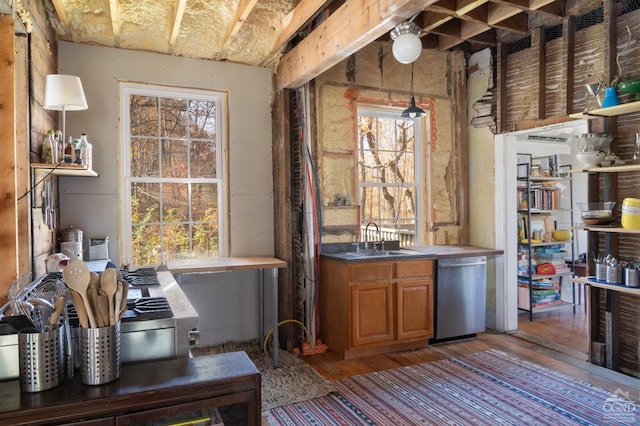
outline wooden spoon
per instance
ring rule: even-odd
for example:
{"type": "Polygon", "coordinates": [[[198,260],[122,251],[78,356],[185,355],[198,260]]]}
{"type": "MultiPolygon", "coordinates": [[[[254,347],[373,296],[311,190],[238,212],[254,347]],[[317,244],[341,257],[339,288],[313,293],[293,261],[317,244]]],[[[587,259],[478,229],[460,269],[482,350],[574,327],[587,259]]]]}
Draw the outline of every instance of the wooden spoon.
{"type": "MultiPolygon", "coordinates": [[[[106,268],[102,273],[100,281],[101,288],[108,298],[109,316],[109,325],[116,325],[116,311],[115,302],[114,298],[117,291],[117,273],[116,269],[112,268],[106,268]]],[[[119,310],[119,306],[117,309],[119,310]]]]}
{"type": "Polygon", "coordinates": [[[66,307],[66,303],[67,299],[66,295],[59,295],[56,300],[54,309],[48,321],[46,328],[47,330],[54,329],[58,324],[59,318],[63,311],[66,307]]]}
{"type": "Polygon", "coordinates": [[[90,273],[86,264],[81,259],[76,259],[69,263],[63,270],[63,277],[68,287],[73,290],[77,291],[84,303],[88,318],[90,327],[95,329],[96,325],[95,318],[92,310],[87,298],[87,289],[90,282],[90,273]]]}
{"type": "Polygon", "coordinates": [[[128,295],[129,283],[124,280],[119,281],[119,282],[122,286],[121,305],[119,314],[118,319],[118,321],[121,321],[126,312],[128,307],[127,303],[128,295]]]}
{"type": "Polygon", "coordinates": [[[89,328],[88,318],[86,309],[83,301],[81,297],[77,291],[69,289],[69,293],[76,311],[77,316],[80,324],[82,328],[89,328]]]}
{"type": "Polygon", "coordinates": [[[96,300],[98,315],[100,318],[100,327],[104,327],[109,326],[110,322],[109,309],[109,305],[106,294],[103,290],[99,290],[96,300]]]}

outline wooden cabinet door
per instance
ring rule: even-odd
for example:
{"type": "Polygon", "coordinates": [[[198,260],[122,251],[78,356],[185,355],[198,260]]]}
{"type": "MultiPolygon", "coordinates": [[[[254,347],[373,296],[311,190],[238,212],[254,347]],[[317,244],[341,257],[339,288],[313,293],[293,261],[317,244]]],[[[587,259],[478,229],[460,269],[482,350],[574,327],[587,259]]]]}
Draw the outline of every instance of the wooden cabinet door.
{"type": "Polygon", "coordinates": [[[423,337],[434,337],[433,317],[433,281],[429,279],[422,279],[414,281],[402,281],[397,283],[397,339],[399,340],[423,337]]]}
{"type": "Polygon", "coordinates": [[[359,347],[365,345],[391,341],[394,340],[394,325],[393,316],[394,312],[392,282],[381,282],[379,283],[360,283],[351,285],[351,308],[350,341],[352,347],[359,347]]]}

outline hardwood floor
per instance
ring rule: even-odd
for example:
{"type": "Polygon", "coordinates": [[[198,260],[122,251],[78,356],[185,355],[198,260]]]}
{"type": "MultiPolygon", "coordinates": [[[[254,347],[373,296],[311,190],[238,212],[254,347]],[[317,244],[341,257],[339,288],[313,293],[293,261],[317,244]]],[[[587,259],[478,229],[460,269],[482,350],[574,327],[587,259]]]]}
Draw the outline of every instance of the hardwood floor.
{"type": "Polygon", "coordinates": [[[578,307],[574,316],[571,309],[534,315],[534,322],[529,322],[528,314],[522,314],[519,318],[520,330],[514,334],[490,333],[481,333],[475,338],[431,345],[425,348],[382,355],[371,356],[345,361],[329,351],[324,354],[305,356],[301,358],[317,370],[322,376],[330,380],[387,369],[439,360],[491,349],[499,350],[523,360],[530,361],[548,369],[560,372],[575,379],[613,392],[618,389],[628,393],[631,398],[640,400],[640,380],[587,362],[587,319],[582,307],[578,307]]]}

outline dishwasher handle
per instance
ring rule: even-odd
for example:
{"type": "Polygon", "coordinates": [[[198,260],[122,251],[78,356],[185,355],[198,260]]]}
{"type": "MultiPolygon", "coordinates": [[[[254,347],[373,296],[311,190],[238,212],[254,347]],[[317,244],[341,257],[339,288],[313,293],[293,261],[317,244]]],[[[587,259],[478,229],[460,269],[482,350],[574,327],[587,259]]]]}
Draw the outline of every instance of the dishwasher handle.
{"type": "Polygon", "coordinates": [[[477,261],[479,262],[459,263],[443,263],[438,265],[439,268],[455,268],[471,266],[484,265],[486,264],[486,261],[477,261]]]}

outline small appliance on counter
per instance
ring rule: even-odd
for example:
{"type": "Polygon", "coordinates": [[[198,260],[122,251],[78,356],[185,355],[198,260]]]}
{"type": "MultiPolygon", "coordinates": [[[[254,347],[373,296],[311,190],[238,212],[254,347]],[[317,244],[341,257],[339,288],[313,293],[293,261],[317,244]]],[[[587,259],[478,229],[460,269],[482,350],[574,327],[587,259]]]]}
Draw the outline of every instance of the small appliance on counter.
{"type": "Polygon", "coordinates": [[[72,260],[77,259],[83,260],[83,232],[81,229],[70,226],[60,231],[60,251],[72,260]]]}
{"type": "Polygon", "coordinates": [[[109,259],[109,251],[108,249],[109,237],[104,237],[100,238],[89,238],[89,260],[102,260],[109,259]]]}

